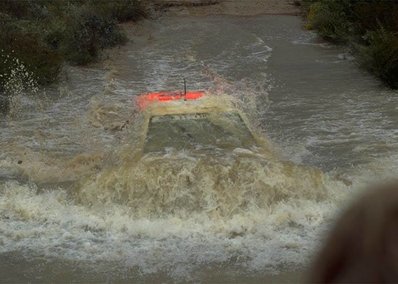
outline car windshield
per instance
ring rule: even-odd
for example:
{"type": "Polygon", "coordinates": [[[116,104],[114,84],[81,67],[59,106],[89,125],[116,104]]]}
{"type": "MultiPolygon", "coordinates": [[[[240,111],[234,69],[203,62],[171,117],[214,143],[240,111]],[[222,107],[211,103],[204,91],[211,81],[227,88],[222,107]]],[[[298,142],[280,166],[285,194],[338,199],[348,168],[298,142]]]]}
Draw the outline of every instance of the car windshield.
{"type": "Polygon", "coordinates": [[[173,148],[177,150],[187,149],[188,150],[213,149],[227,149],[232,150],[236,148],[250,148],[256,145],[254,138],[238,112],[223,112],[221,113],[202,113],[154,116],[150,118],[149,126],[144,148],[144,152],[161,152],[168,148],[173,148]]]}

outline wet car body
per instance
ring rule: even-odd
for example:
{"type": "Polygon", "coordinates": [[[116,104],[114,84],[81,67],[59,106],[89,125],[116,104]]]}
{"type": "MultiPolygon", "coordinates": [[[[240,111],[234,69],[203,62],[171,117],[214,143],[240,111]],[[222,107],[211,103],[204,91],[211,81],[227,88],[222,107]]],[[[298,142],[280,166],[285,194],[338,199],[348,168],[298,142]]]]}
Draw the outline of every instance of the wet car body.
{"type": "Polygon", "coordinates": [[[235,107],[232,100],[226,96],[213,96],[207,95],[203,92],[188,92],[186,97],[177,92],[172,92],[153,99],[153,93],[141,96],[139,100],[139,104],[145,118],[144,127],[143,154],[163,154],[169,151],[185,151],[209,154],[210,151],[215,154],[224,152],[241,151],[248,151],[258,150],[263,142],[254,133],[250,128],[246,118],[242,112],[235,107]]]}

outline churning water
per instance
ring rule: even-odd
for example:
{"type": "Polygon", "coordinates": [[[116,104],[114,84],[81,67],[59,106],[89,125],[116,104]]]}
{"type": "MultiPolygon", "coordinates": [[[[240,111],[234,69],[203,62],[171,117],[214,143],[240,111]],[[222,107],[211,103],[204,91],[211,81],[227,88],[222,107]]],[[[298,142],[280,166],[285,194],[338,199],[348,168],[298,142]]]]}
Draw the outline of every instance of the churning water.
{"type": "Polygon", "coordinates": [[[60,85],[50,88],[39,98],[20,95],[17,114],[1,120],[0,187],[0,247],[2,280],[89,280],[124,279],[166,281],[225,281],[245,277],[255,279],[267,274],[304,269],[335,216],[365,183],[392,176],[397,172],[398,134],[397,94],[384,88],[375,80],[358,69],[351,57],[343,49],[319,42],[312,33],[301,30],[299,18],[286,16],[259,16],[250,18],[214,16],[210,17],[165,18],[135,26],[126,26],[132,41],[122,48],[115,50],[104,68],[69,68],[67,76],[60,85]],[[191,89],[205,89],[215,96],[227,94],[249,118],[253,129],[265,142],[261,150],[253,151],[238,149],[212,156],[207,152],[169,149],[160,155],[142,154],[143,120],[133,104],[134,96],[147,91],[181,89],[183,76],[191,89]],[[130,121],[127,128],[119,130],[126,120],[130,121]]]}

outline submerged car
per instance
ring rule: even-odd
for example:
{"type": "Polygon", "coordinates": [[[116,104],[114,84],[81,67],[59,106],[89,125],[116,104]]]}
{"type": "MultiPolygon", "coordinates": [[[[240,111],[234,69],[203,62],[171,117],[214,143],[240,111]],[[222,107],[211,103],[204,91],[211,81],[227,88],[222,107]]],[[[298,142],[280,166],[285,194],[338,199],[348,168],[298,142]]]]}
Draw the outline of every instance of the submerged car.
{"type": "Polygon", "coordinates": [[[250,128],[248,121],[236,105],[236,101],[229,96],[210,95],[203,92],[162,92],[146,94],[136,98],[140,110],[130,136],[132,143],[126,143],[118,152],[114,162],[93,177],[83,186],[79,195],[82,201],[90,204],[115,202],[128,204],[137,218],[152,216],[160,217],[171,216],[178,218],[187,218],[193,214],[206,215],[214,220],[218,218],[227,218],[255,208],[267,209],[271,203],[303,196],[312,196],[321,198],[325,192],[322,188],[323,177],[320,171],[286,161],[282,161],[267,141],[250,128]]]}
{"type": "Polygon", "coordinates": [[[253,134],[245,117],[234,105],[233,101],[228,96],[211,96],[202,91],[195,91],[191,92],[161,92],[145,94],[138,97],[138,104],[145,116],[145,137],[143,143],[143,149],[144,153],[149,153],[164,152],[169,150],[208,151],[217,151],[242,149],[251,150],[258,148],[262,142],[253,134]]]}

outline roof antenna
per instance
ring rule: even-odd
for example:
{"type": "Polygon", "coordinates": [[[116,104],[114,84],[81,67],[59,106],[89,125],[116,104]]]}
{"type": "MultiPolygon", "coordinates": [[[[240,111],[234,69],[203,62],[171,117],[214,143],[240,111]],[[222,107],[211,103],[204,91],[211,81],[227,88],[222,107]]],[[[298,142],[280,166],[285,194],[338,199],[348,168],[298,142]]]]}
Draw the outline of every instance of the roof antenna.
{"type": "Polygon", "coordinates": [[[183,78],[184,84],[184,100],[186,101],[187,100],[186,97],[187,90],[186,85],[186,80],[187,79],[183,78]]]}

